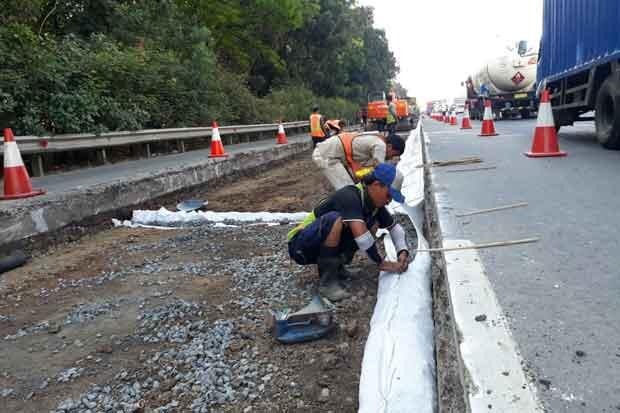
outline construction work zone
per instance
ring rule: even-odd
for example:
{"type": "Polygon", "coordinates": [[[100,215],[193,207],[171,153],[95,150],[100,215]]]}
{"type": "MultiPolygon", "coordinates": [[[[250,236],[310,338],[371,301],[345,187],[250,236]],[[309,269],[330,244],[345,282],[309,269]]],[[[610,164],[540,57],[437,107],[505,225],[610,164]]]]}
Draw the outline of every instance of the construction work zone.
{"type": "MultiPolygon", "coordinates": [[[[316,270],[291,264],[286,251],[286,233],[331,190],[329,184],[311,160],[309,139],[277,135],[268,148],[248,153],[223,147],[215,125],[211,148],[194,162],[176,162],[177,168],[139,174],[126,181],[103,183],[2,204],[4,249],[26,251],[0,279],[0,356],[8,362],[0,379],[3,407],[18,411],[86,412],[100,410],[225,412],[284,411],[402,412],[415,405],[418,412],[459,411],[539,411],[540,405],[493,293],[476,250],[483,248],[513,247],[542,240],[529,233],[520,238],[477,242],[457,237],[440,188],[434,187],[435,176],[446,167],[482,164],[477,168],[444,171],[456,172],[492,170],[476,154],[453,159],[433,160],[427,150],[433,139],[423,131],[422,123],[410,134],[398,167],[405,177],[402,190],[408,202],[390,205],[407,234],[413,258],[405,274],[379,273],[374,265],[359,253],[349,269],[353,277],[346,282],[352,297],[340,303],[315,304],[316,270]],[[309,343],[285,345],[275,336],[271,314],[298,314],[310,304],[329,314],[330,331],[309,343]],[[472,306],[472,295],[493,298],[472,306]]],[[[465,218],[528,207],[526,202],[463,211],[455,216],[465,218]]],[[[388,234],[383,237],[387,257],[396,255],[388,234]]],[[[452,128],[471,137],[474,133],[452,128]]]]}

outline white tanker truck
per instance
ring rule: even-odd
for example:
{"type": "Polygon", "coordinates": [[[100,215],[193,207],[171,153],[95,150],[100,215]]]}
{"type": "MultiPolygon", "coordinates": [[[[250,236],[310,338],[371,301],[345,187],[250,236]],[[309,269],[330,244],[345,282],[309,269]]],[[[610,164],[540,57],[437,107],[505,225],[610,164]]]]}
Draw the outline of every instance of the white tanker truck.
{"type": "Polygon", "coordinates": [[[506,52],[498,57],[487,61],[477,73],[469,77],[465,83],[470,110],[470,116],[474,119],[482,119],[484,108],[484,99],[491,100],[495,119],[509,119],[519,116],[525,120],[537,112],[538,104],[535,91],[538,51],[534,49],[529,49],[526,41],[520,41],[513,47],[508,47],[506,52]]]}

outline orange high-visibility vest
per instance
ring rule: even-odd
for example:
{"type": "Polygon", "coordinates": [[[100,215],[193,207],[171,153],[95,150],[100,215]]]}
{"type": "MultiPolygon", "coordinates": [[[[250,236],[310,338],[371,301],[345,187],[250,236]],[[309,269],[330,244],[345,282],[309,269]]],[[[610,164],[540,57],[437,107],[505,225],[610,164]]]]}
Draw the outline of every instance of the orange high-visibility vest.
{"type": "Polygon", "coordinates": [[[310,115],[310,125],[311,135],[312,137],[321,138],[325,137],[325,133],[321,127],[321,115],[317,113],[314,113],[310,115]]]}
{"type": "MultiPolygon", "coordinates": [[[[354,174],[359,170],[364,168],[364,166],[358,162],[353,159],[353,140],[357,137],[363,135],[359,133],[355,133],[345,132],[337,135],[341,142],[345,155],[348,166],[354,174]]],[[[380,139],[385,140],[379,135],[375,135],[380,139]]]]}

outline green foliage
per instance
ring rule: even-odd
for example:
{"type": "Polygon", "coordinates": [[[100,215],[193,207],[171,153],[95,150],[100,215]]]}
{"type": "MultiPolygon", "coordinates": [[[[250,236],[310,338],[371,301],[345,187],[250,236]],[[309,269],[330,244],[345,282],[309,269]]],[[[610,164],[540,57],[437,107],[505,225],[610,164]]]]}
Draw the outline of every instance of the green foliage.
{"type": "Polygon", "coordinates": [[[357,6],[352,0],[4,0],[0,15],[0,125],[13,127],[17,134],[68,133],[207,125],[214,119],[224,124],[307,119],[312,105],[318,103],[327,118],[351,119],[370,91],[387,90],[398,69],[383,32],[372,28],[372,9],[357,6]]]}

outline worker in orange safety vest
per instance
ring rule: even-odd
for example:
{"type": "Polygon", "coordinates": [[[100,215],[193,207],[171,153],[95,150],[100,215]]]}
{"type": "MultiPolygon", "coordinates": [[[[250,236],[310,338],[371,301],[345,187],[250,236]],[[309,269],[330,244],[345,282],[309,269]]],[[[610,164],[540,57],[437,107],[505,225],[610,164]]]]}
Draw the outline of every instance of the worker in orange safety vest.
{"type": "Polygon", "coordinates": [[[394,162],[403,153],[405,146],[404,139],[395,133],[384,137],[381,133],[373,132],[360,133],[356,132],[343,132],[338,135],[331,137],[317,145],[313,153],[313,160],[336,190],[348,185],[354,184],[360,181],[364,172],[370,172],[377,164],[390,161],[394,162]]]}
{"type": "Polygon", "coordinates": [[[313,147],[316,147],[317,144],[324,141],[327,137],[325,131],[325,120],[323,116],[319,112],[319,105],[314,105],[312,113],[310,116],[310,130],[311,136],[313,143],[313,147]]]}
{"type": "Polygon", "coordinates": [[[327,120],[325,123],[325,128],[327,129],[329,137],[336,135],[344,131],[345,123],[344,121],[340,120],[327,120]]]}

